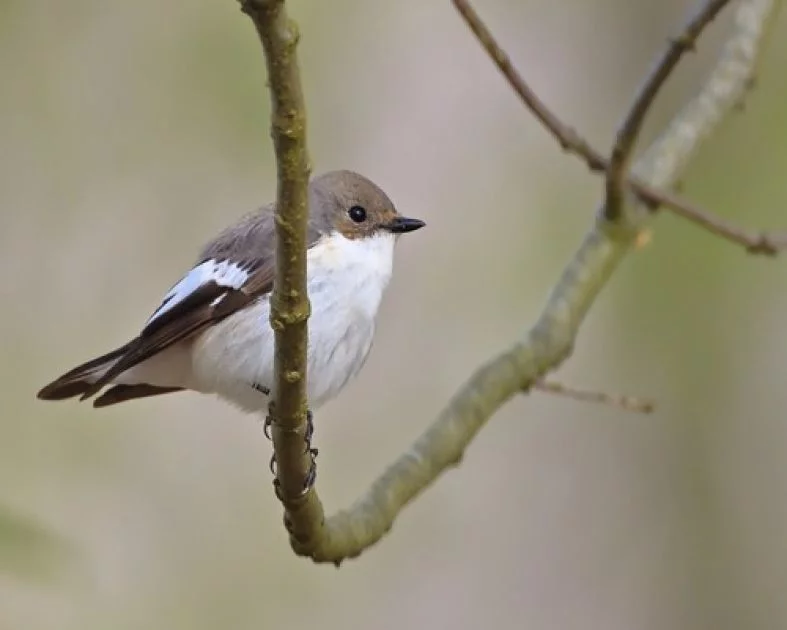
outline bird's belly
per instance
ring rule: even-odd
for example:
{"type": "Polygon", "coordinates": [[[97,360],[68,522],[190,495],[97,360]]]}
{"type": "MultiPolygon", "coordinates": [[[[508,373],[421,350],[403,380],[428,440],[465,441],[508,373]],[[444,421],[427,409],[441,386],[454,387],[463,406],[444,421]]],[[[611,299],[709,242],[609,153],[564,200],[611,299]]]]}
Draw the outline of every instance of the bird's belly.
{"type": "MultiPolygon", "coordinates": [[[[199,391],[216,394],[248,411],[259,411],[267,408],[267,397],[255,388],[271,390],[273,385],[274,336],[269,321],[269,303],[267,295],[255,304],[229,317],[204,332],[195,339],[192,351],[192,370],[199,391]]],[[[312,314],[309,320],[309,333],[307,379],[307,394],[310,406],[314,409],[335,396],[361,368],[371,348],[374,331],[374,318],[372,314],[353,306],[353,299],[336,300],[340,296],[317,287],[310,287],[312,314]]]]}
{"type": "Polygon", "coordinates": [[[348,308],[338,313],[333,308],[329,314],[322,312],[318,304],[313,307],[313,317],[310,321],[308,355],[307,391],[310,404],[315,408],[336,396],[352,378],[356,376],[365,363],[372,345],[375,320],[366,316],[362,311],[348,308]]]}

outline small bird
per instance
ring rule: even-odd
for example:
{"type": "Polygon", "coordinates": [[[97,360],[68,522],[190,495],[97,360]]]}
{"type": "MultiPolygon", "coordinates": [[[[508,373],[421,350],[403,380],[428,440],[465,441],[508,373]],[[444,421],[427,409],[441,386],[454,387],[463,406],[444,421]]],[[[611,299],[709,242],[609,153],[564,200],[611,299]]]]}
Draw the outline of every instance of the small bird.
{"type": "MultiPolygon", "coordinates": [[[[269,321],[269,300],[274,277],[274,216],[272,203],[242,218],[203,247],[195,266],[168,291],[137,337],[115,350],[75,367],[38,391],[38,399],[59,400],[79,396],[83,401],[108,388],[92,402],[96,408],[134,399],[186,390],[215,395],[249,412],[266,410],[273,383],[274,336],[269,321]]],[[[372,345],[377,312],[392,273],[394,245],[401,234],[422,228],[425,222],[400,215],[387,195],[375,184],[359,174],[347,170],[330,172],[310,180],[307,264],[307,289],[312,306],[308,332],[307,394],[312,410],[336,396],[363,366],[372,345]]]]}

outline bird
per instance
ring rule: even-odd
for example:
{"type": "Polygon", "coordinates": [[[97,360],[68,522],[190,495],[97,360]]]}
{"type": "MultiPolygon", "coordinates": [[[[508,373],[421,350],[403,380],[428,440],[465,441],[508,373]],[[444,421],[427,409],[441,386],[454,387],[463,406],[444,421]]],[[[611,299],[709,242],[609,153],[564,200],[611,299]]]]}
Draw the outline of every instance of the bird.
{"type": "MultiPolygon", "coordinates": [[[[274,280],[275,240],[274,203],[247,214],[202,247],[193,267],[170,289],[134,338],[112,351],[81,364],[44,386],[36,395],[40,400],[91,399],[94,407],[100,408],[131,400],[184,391],[215,395],[246,412],[266,411],[274,381],[274,335],[270,323],[270,298],[274,280]]],[[[307,396],[311,410],[334,398],[362,368],[372,347],[378,310],[392,274],[395,245],[400,235],[423,228],[426,222],[401,215],[385,192],[369,179],[351,170],[338,170],[312,178],[308,184],[309,214],[307,230],[307,289],[312,311],[308,324],[307,371],[307,396]]]]}

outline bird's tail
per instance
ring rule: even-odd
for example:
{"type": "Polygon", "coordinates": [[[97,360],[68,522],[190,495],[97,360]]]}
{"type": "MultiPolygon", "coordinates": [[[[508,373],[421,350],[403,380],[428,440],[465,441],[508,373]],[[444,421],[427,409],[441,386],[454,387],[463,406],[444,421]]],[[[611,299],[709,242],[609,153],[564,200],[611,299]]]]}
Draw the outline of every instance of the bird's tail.
{"type": "Polygon", "coordinates": [[[97,380],[107,372],[126,352],[131,343],[129,343],[106,354],[84,363],[72,369],[45,386],[38,392],[37,397],[42,400],[61,400],[79,396],[84,399],[96,393],[94,386],[97,380]]]}
{"type": "Polygon", "coordinates": [[[152,385],[147,383],[118,383],[114,378],[107,381],[103,378],[112,367],[125,356],[128,351],[137,340],[135,339],[119,348],[76,367],[42,388],[36,396],[42,400],[62,400],[78,396],[83,400],[93,397],[106,385],[114,385],[93,401],[93,407],[103,407],[134,399],[181,391],[183,387],[168,387],[152,385]]]}

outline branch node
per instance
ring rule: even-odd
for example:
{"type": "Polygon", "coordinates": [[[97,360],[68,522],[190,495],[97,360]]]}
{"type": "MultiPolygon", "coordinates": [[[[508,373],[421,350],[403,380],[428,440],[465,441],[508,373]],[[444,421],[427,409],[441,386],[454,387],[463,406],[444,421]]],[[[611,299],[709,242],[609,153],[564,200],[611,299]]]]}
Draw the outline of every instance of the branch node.
{"type": "Polygon", "coordinates": [[[780,247],[775,244],[768,235],[764,233],[760,233],[751,244],[747,246],[747,252],[751,254],[760,255],[764,255],[770,257],[774,257],[779,253],[780,247]]]}
{"type": "Polygon", "coordinates": [[[696,40],[687,33],[681,33],[680,35],[673,37],[667,39],[669,46],[673,47],[680,50],[680,54],[684,54],[687,52],[696,52],[696,40]]]}

